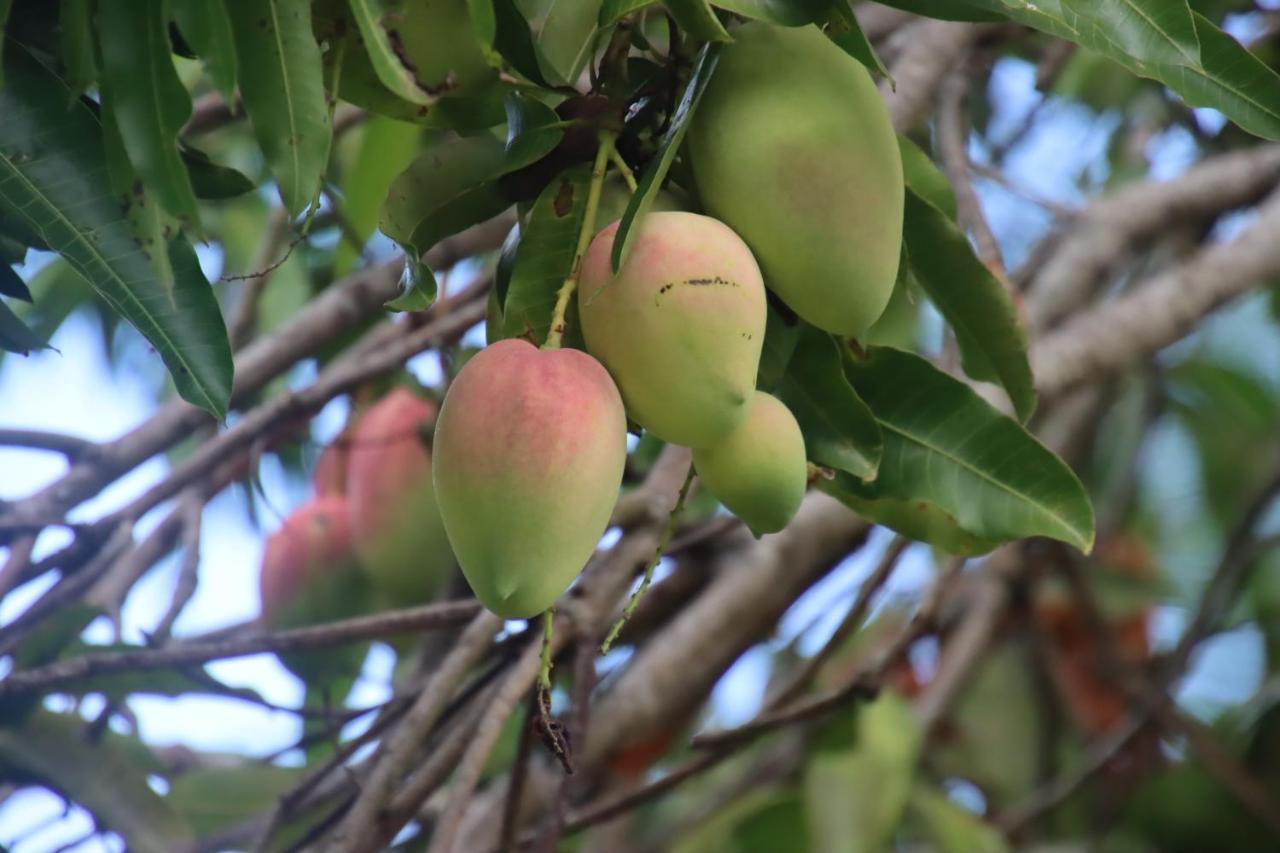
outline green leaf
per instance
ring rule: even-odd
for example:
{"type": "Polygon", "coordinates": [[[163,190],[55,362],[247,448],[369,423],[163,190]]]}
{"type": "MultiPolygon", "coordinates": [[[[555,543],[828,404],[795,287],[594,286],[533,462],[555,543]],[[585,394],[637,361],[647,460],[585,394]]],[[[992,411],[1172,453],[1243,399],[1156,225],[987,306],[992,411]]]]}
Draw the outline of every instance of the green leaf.
{"type": "Polygon", "coordinates": [[[604,4],[601,0],[551,0],[537,37],[537,45],[545,61],[561,81],[571,84],[577,80],[590,57],[590,51],[596,31],[596,25],[604,4]]]}
{"type": "Polygon", "coordinates": [[[981,0],[881,0],[882,4],[927,17],[943,20],[966,22],[992,22],[1005,20],[1005,16],[997,12],[989,11],[981,0]]]}
{"type": "Polygon", "coordinates": [[[558,145],[565,135],[564,125],[554,110],[539,100],[517,92],[511,92],[506,96],[504,104],[507,121],[507,135],[504,172],[511,172],[536,162],[548,154],[558,145]]]}
{"type": "Polygon", "coordinates": [[[1006,390],[1020,419],[1025,421],[1036,408],[1034,380],[1027,355],[1027,341],[1016,307],[1008,290],[975,255],[967,238],[941,210],[909,189],[906,195],[904,239],[913,274],[955,332],[965,372],[976,379],[999,382],[1006,390]]]}
{"type": "Polygon", "coordinates": [[[407,253],[406,278],[402,291],[407,295],[416,290],[429,300],[434,298],[436,287],[434,276],[421,262],[421,256],[438,241],[499,213],[510,205],[497,184],[505,165],[505,146],[490,134],[451,139],[429,147],[392,182],[379,221],[381,230],[404,247],[407,253]]]}
{"type": "Polygon", "coordinates": [[[870,70],[888,77],[889,72],[862,30],[847,0],[829,0],[828,23],[826,33],[831,40],[851,56],[859,61],[870,70]]]}
{"type": "Polygon", "coordinates": [[[635,11],[657,2],[657,0],[605,0],[601,6],[598,21],[598,26],[603,28],[612,26],[623,17],[635,11]]]}
{"type": "MultiPolygon", "coordinates": [[[[33,299],[32,304],[16,304],[10,306],[22,322],[41,342],[49,342],[71,312],[91,298],[93,292],[84,279],[74,272],[64,259],[56,258],[37,273],[29,284],[33,299]]],[[[4,358],[0,352],[0,362],[4,358]]]]}
{"type": "MultiPolygon", "coordinates": [[[[526,337],[537,344],[546,338],[559,289],[571,272],[579,234],[583,222],[590,179],[591,166],[584,164],[563,173],[549,184],[538,197],[521,232],[504,304],[503,337],[526,337]]],[[[580,334],[579,324],[570,316],[567,322],[571,334],[580,334]]],[[[566,336],[568,344],[573,345],[574,338],[566,336]]],[[[577,302],[570,302],[571,310],[577,302]]]]}
{"type": "MultiPolygon", "coordinates": [[[[344,170],[339,187],[343,200],[342,211],[354,234],[364,244],[375,230],[380,209],[393,179],[411,163],[422,133],[418,126],[379,116],[371,116],[363,126],[358,150],[351,164],[344,170]]],[[[360,253],[347,239],[343,239],[336,250],[334,264],[334,277],[344,275],[354,267],[360,253]]]]}
{"type": "Polygon", "coordinates": [[[986,823],[976,815],[960,807],[944,794],[933,789],[918,781],[911,791],[909,805],[910,812],[919,819],[936,845],[939,853],[1006,853],[1012,849],[996,828],[986,823]]]}
{"type": "MultiPolygon", "coordinates": [[[[71,91],[20,48],[6,52],[6,83],[0,95],[0,200],[21,218],[22,223],[62,256],[99,294],[149,340],[165,362],[182,397],[222,418],[230,395],[233,366],[225,329],[214,293],[195,264],[175,265],[175,283],[171,289],[159,282],[143,250],[137,246],[110,187],[102,141],[103,127],[87,106],[78,101],[69,107],[71,91]]],[[[194,251],[183,241],[178,253],[194,263],[194,251]]]]}
{"type": "Polygon", "coordinates": [[[418,82],[411,68],[406,66],[393,46],[389,34],[382,24],[383,17],[389,12],[383,0],[349,0],[352,15],[356,22],[371,64],[379,80],[396,96],[415,104],[428,105],[436,101],[436,96],[425,90],[418,82]]]}
{"type": "Polygon", "coordinates": [[[184,224],[198,227],[199,222],[195,195],[178,150],[177,135],[191,115],[191,99],[176,72],[170,50],[164,0],[137,0],[128,14],[104,13],[98,16],[99,40],[102,62],[102,85],[113,101],[115,122],[134,170],[161,205],[184,224]]]}
{"type": "Polygon", "coordinates": [[[1201,15],[1195,14],[1195,21],[1200,40],[1202,67],[1157,65],[1145,70],[1141,67],[1134,68],[1135,73],[1160,80],[1180,95],[1190,105],[1217,109],[1246,131],[1261,137],[1276,140],[1280,139],[1280,75],[1248,50],[1201,15]]]}
{"type": "MultiPolygon", "coordinates": [[[[516,71],[538,85],[551,88],[552,84],[543,75],[537,49],[528,23],[513,0],[483,0],[479,4],[473,0],[471,6],[473,13],[477,5],[491,6],[493,19],[492,37],[487,41],[516,71]]],[[[477,31],[484,32],[479,26],[477,31]]]]}
{"type": "Polygon", "coordinates": [[[5,81],[3,70],[4,49],[7,41],[7,23],[12,6],[13,0],[0,0],[0,86],[4,85],[5,81]]]}
{"type": "Polygon", "coordinates": [[[238,197],[253,190],[255,185],[252,180],[238,170],[215,163],[203,151],[181,145],[180,153],[190,176],[191,182],[197,198],[208,200],[221,200],[238,197]]]}
{"type": "Polygon", "coordinates": [[[59,22],[62,58],[65,71],[64,78],[71,89],[77,96],[87,90],[97,79],[92,13],[93,7],[91,0],[63,0],[59,8],[59,22]]]}
{"type": "Polygon", "coordinates": [[[166,853],[187,848],[194,839],[191,830],[148,785],[146,776],[161,769],[142,743],[108,730],[97,743],[88,741],[84,735],[85,722],[76,716],[38,712],[20,729],[0,729],[0,764],[9,780],[29,774],[88,810],[105,828],[120,834],[129,850],[139,853],[166,853]]]}
{"type": "Polygon", "coordinates": [[[718,19],[708,0],[661,0],[662,4],[675,21],[681,30],[698,40],[712,42],[731,42],[732,38],[718,19]]]}
{"type": "MultiPolygon", "coordinates": [[[[810,832],[815,853],[869,853],[886,849],[905,812],[923,739],[919,724],[907,701],[891,693],[885,693],[851,717],[856,731],[852,748],[819,750],[810,758],[803,777],[810,832]]],[[[837,718],[840,724],[846,724],[850,717],[837,718]]]]}
{"type": "Polygon", "coordinates": [[[863,480],[875,479],[883,447],[879,427],[870,409],[858,396],[844,374],[839,344],[830,335],[804,323],[800,328],[796,345],[785,376],[775,393],[794,414],[804,435],[807,457],[815,463],[847,472],[863,480]]]}
{"type": "MultiPolygon", "coordinates": [[[[32,351],[46,348],[46,343],[35,334],[9,307],[4,301],[0,299],[0,349],[26,356],[32,351]]],[[[2,266],[0,270],[0,278],[4,278],[4,270],[16,276],[8,266],[2,266]]]]}
{"type": "Polygon", "coordinates": [[[183,773],[172,780],[164,802],[190,825],[198,838],[206,838],[241,824],[267,811],[281,796],[300,782],[305,772],[305,768],[283,767],[255,764],[246,764],[242,766],[197,768],[183,773]]]}
{"type": "Polygon", "coordinates": [[[919,196],[946,214],[948,218],[954,221],[957,217],[957,202],[950,181],[924,150],[907,136],[899,134],[898,138],[903,164],[906,185],[919,196]]]}
{"type": "Polygon", "coordinates": [[[0,264],[0,294],[31,303],[33,298],[27,285],[12,267],[8,263],[0,264]]]}
{"type": "Polygon", "coordinates": [[[239,64],[241,93],[256,136],[278,184],[282,201],[291,215],[302,213],[317,195],[327,160],[332,131],[324,89],[320,51],[312,32],[309,0],[227,0],[239,64]]]}
{"type": "Polygon", "coordinates": [[[801,323],[789,309],[783,309],[785,314],[776,307],[771,299],[767,307],[766,326],[760,363],[758,370],[757,387],[767,392],[772,392],[783,379],[797,345],[802,327],[801,323]]]}
{"type": "Polygon", "coordinates": [[[1200,65],[1200,44],[1190,8],[1185,0],[1062,0],[1064,18],[1074,13],[1080,17],[1078,28],[1091,27],[1099,31],[1099,37],[1108,39],[1120,50],[1136,59],[1172,64],[1200,65]]]}
{"type": "Polygon", "coordinates": [[[646,168],[621,220],[615,236],[611,257],[613,272],[620,270],[633,238],[632,225],[646,215],[662,185],[683,139],[701,97],[713,73],[719,57],[719,45],[710,42],[701,49],[680,103],[672,117],[657,154],[646,168]]]}
{"type": "Polygon", "coordinates": [[[224,0],[172,0],[172,11],[182,35],[202,60],[215,87],[230,101],[234,98],[237,81],[237,63],[233,30],[224,0]]]}
{"type": "Polygon", "coordinates": [[[873,412],[883,434],[884,450],[877,479],[868,485],[846,476],[823,487],[841,499],[851,498],[857,512],[909,535],[961,553],[972,553],[970,547],[1040,535],[1058,539],[1087,552],[1093,546],[1094,516],[1088,497],[1073,471],[1016,422],[993,409],[965,384],[945,374],[917,355],[883,347],[870,347],[864,360],[846,359],[846,372],[854,388],[873,412]]]}
{"type": "Polygon", "coordinates": [[[787,850],[802,851],[813,850],[805,818],[804,800],[794,788],[774,789],[756,789],[734,799],[681,837],[673,847],[673,853],[776,853],[787,850]]]}
{"type": "Polygon", "coordinates": [[[831,8],[838,6],[848,7],[848,0],[710,0],[711,5],[750,19],[759,20],[781,26],[791,27],[802,26],[819,20],[831,8]]]}

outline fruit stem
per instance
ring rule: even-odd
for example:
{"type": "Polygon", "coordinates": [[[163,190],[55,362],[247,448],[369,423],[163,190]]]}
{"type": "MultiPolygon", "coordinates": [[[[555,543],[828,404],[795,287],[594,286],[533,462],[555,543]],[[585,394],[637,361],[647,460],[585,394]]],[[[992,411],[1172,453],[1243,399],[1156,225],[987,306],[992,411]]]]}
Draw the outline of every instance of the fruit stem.
{"type": "Polygon", "coordinates": [[[617,136],[616,131],[602,130],[599,137],[599,144],[592,170],[585,211],[569,276],[565,280],[559,290],[544,349],[558,349],[561,345],[566,325],[566,314],[571,299],[577,287],[583,257],[594,234],[604,176],[617,136]]]}
{"type": "Polygon", "coordinates": [[[539,686],[544,695],[549,695],[551,687],[552,651],[552,640],[554,624],[554,608],[548,608],[542,615],[543,630],[542,643],[540,657],[539,686]]]}
{"type": "Polygon", "coordinates": [[[621,175],[628,188],[631,193],[635,193],[639,187],[634,173],[618,151],[615,146],[611,146],[609,154],[611,162],[621,175]]]}
{"type": "Polygon", "coordinates": [[[607,654],[623,628],[633,614],[652,581],[654,572],[675,533],[679,516],[683,510],[695,472],[694,466],[691,462],[675,504],[670,513],[653,555],[647,564],[640,584],[629,599],[619,620],[613,625],[601,646],[601,654],[607,654]]]}

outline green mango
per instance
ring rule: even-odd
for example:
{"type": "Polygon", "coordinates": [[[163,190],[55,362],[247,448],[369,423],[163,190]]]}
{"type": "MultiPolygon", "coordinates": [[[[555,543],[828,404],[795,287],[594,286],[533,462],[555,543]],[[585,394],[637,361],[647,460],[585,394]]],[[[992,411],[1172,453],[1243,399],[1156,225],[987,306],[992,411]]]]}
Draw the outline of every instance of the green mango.
{"type": "Polygon", "coordinates": [[[719,444],[693,450],[694,465],[703,484],[729,509],[745,522],[756,536],[781,530],[791,521],[802,502],[807,486],[807,462],[803,435],[794,416],[782,402],[766,393],[757,390],[744,421],[719,444]]]}
{"type": "Polygon", "coordinates": [[[716,69],[690,124],[685,150],[705,212],[725,222],[745,240],[759,261],[767,286],[803,319],[829,332],[847,336],[861,336],[882,313],[892,293],[900,258],[904,209],[904,175],[898,143],[885,106],[867,70],[813,26],[786,29],[754,21],[733,31],[735,42],[724,47],[716,69]]]}
{"type": "Polygon", "coordinates": [[[634,228],[632,248],[623,267],[614,276],[610,259],[617,223],[598,233],[583,259],[578,294],[579,315],[588,351],[602,361],[617,383],[632,419],[663,440],[692,447],[716,444],[743,420],[754,388],[766,323],[766,298],[760,270],[746,245],[724,224],[710,217],[684,212],[653,212],[634,228]]]}
{"type": "Polygon", "coordinates": [[[605,530],[620,488],[626,456],[626,421],[621,396],[605,368],[588,354],[572,349],[540,350],[514,337],[486,347],[467,362],[451,385],[443,403],[434,436],[433,455],[435,491],[447,533],[464,575],[479,600],[495,614],[508,619],[533,617],[553,605],[589,560],[605,530]]]}

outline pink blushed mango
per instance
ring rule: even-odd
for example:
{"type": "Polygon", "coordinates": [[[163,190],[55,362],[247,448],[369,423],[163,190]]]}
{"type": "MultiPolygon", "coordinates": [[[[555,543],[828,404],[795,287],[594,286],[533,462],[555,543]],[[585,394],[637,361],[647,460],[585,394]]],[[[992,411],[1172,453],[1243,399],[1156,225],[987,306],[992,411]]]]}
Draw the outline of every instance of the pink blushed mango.
{"type": "Polygon", "coordinates": [[[583,352],[568,349],[540,350],[519,339],[506,339],[488,347],[468,361],[451,386],[443,404],[434,437],[434,473],[436,492],[446,531],[465,576],[480,602],[503,618],[529,618],[547,609],[568,587],[590,557],[605,530],[620,487],[626,453],[626,422],[622,401],[611,377],[599,362],[583,352]]]}
{"type": "Polygon", "coordinates": [[[413,606],[431,599],[447,577],[453,562],[434,490],[428,433],[436,417],[436,404],[418,397],[406,388],[396,388],[368,409],[358,420],[348,440],[346,486],[351,515],[352,533],[357,553],[375,591],[389,607],[413,606]]]}
{"type": "Polygon", "coordinates": [[[683,212],[651,212],[637,227],[628,257],[616,276],[611,272],[611,252],[618,223],[605,228],[593,240],[583,260],[578,303],[586,346],[608,369],[618,385],[631,418],[660,439],[693,447],[714,444],[742,421],[754,388],[766,323],[766,297],[760,270],[746,244],[726,225],[709,217],[683,212]]]}

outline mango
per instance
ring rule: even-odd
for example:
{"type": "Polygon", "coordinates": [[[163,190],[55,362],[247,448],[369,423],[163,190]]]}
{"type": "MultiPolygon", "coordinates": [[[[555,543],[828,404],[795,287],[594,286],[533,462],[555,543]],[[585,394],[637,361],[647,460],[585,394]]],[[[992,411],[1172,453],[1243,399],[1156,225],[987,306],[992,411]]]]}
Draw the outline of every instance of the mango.
{"type": "Polygon", "coordinates": [[[629,255],[616,276],[611,273],[610,254],[618,223],[606,227],[595,237],[583,259],[577,304],[588,351],[604,364],[617,383],[631,417],[657,438],[691,447],[717,443],[743,420],[754,388],[766,323],[766,298],[760,270],[745,243],[729,227],[710,217],[684,212],[650,213],[637,228],[629,255]]]}
{"type": "Polygon", "coordinates": [[[807,463],[803,436],[796,420],[788,408],[776,398],[764,392],[756,391],[744,422],[720,443],[693,451],[694,465],[703,485],[731,511],[744,521],[756,536],[781,530],[788,524],[799,508],[807,487],[807,463]]]}
{"type": "Polygon", "coordinates": [[[454,562],[435,497],[428,432],[436,417],[436,404],[420,398],[402,386],[391,391],[359,417],[349,439],[346,485],[354,546],[372,586],[386,606],[399,607],[420,604],[432,599],[450,573],[454,562]]]}
{"type": "Polygon", "coordinates": [[[345,430],[333,442],[323,448],[317,459],[312,476],[313,492],[320,497],[345,497],[350,443],[351,439],[350,430],[345,430]]]}
{"type": "Polygon", "coordinates": [[[734,43],[725,46],[715,72],[692,119],[686,139],[686,153],[705,212],[725,222],[745,240],[760,263],[767,286],[805,321],[842,336],[861,336],[882,313],[892,293],[900,257],[904,210],[904,179],[900,152],[888,113],[867,70],[813,26],[784,28],[756,22],[734,29],[734,43]]]}
{"type": "MultiPolygon", "coordinates": [[[[367,611],[369,602],[368,587],[354,551],[346,501],[338,497],[316,497],[296,509],[267,540],[260,567],[259,584],[262,623],[270,629],[285,629],[357,616],[367,611]]],[[[346,654],[313,652],[282,655],[281,661],[306,681],[333,675],[360,662],[346,654]]]]}
{"type": "Polygon", "coordinates": [[[507,339],[486,347],[466,363],[450,387],[441,408],[433,446],[435,488],[446,531],[463,572],[479,601],[502,618],[530,618],[548,609],[569,586],[591,556],[606,528],[620,488],[626,454],[626,423],[622,399],[604,366],[587,354],[573,349],[539,350],[521,339],[507,339]]]}

